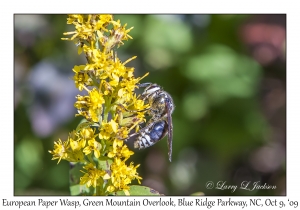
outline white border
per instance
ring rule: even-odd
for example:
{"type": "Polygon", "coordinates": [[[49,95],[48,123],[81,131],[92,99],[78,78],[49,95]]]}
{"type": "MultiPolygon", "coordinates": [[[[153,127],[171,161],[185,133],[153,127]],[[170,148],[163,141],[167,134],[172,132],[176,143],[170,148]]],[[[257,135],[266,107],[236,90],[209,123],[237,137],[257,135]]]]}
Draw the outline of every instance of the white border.
{"type": "MultiPolygon", "coordinates": [[[[203,13],[207,14],[224,13],[287,13],[287,116],[287,196],[279,197],[272,197],[272,199],[284,200],[285,202],[289,199],[296,200],[298,196],[300,187],[299,182],[299,157],[296,155],[300,152],[299,141],[299,112],[300,104],[298,99],[299,95],[299,47],[299,13],[296,9],[298,5],[295,1],[276,1],[272,0],[258,1],[211,1],[185,1],[181,2],[155,1],[119,1],[81,1],[75,2],[59,1],[57,5],[52,1],[33,1],[32,0],[15,2],[11,8],[5,8],[6,5],[2,5],[3,11],[1,11],[2,17],[0,21],[2,26],[1,33],[2,48],[1,52],[2,68],[1,86],[2,93],[1,114],[2,118],[1,131],[1,170],[1,178],[2,184],[1,188],[0,205],[2,210],[2,199],[5,198],[11,200],[36,200],[39,198],[31,197],[13,197],[13,127],[13,113],[14,109],[13,100],[13,16],[14,13],[119,13],[203,13]],[[90,9],[85,12],[84,9],[90,9]]],[[[38,197],[47,200],[57,200],[62,197],[38,197]]],[[[234,197],[233,200],[246,200],[252,197],[234,197]]],[[[85,198],[77,198],[69,197],[70,200],[82,200],[85,198]]],[[[207,197],[211,200],[215,200],[219,197],[207,197]]],[[[121,207],[105,207],[109,209],[115,209],[121,207]]],[[[138,200],[142,200],[145,198],[140,197],[134,198],[138,200]]],[[[154,209],[151,206],[141,208],[154,209]]],[[[85,207],[79,209],[89,209],[92,207],[85,207]]],[[[262,201],[269,198],[261,197],[262,201]]],[[[41,209],[40,207],[30,208],[31,209],[41,209]]],[[[227,199],[230,197],[221,197],[221,199],[227,199]]],[[[171,197],[176,200],[180,197],[171,197]]],[[[139,209],[142,207],[129,207],[139,209]]],[[[229,210],[233,207],[225,207],[229,210]]],[[[126,199],[119,197],[119,200],[126,199]]],[[[190,196],[185,199],[192,199],[190,196]]],[[[89,198],[95,200],[99,198],[89,198]]],[[[150,199],[158,199],[156,198],[147,198],[150,199]]],[[[13,208],[9,209],[17,209],[17,207],[13,208]]]]}

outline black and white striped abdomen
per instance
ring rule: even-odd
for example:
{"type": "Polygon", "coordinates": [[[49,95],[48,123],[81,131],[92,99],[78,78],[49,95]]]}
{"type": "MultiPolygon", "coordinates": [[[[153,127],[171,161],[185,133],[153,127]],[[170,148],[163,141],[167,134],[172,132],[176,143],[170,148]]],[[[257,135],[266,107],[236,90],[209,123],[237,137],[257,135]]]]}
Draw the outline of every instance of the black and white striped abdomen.
{"type": "Polygon", "coordinates": [[[163,120],[155,123],[151,126],[144,130],[136,140],[135,145],[136,148],[140,148],[141,149],[149,147],[153,145],[160,140],[167,134],[168,128],[167,122],[163,120]]]}

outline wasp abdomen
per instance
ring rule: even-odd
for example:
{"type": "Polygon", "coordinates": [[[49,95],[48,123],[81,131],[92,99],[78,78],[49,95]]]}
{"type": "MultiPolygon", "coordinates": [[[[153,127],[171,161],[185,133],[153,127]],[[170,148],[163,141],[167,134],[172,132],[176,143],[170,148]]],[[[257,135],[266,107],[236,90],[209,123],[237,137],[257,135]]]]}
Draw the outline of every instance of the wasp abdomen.
{"type": "Polygon", "coordinates": [[[135,148],[139,148],[141,149],[146,148],[151,146],[160,140],[167,134],[168,130],[168,126],[166,122],[167,121],[159,121],[155,123],[154,123],[152,127],[147,129],[140,135],[135,143],[135,148]]]}
{"type": "Polygon", "coordinates": [[[156,123],[154,124],[156,125],[154,125],[152,130],[150,131],[149,135],[151,139],[154,143],[158,141],[164,137],[167,131],[167,129],[166,122],[164,121],[160,121],[156,123]]]}

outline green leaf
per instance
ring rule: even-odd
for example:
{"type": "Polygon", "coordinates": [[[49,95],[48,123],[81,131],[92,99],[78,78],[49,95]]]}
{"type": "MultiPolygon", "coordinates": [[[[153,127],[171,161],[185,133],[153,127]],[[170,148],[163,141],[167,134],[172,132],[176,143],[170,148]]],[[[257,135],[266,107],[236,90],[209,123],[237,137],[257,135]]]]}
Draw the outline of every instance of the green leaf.
{"type": "Polygon", "coordinates": [[[109,170],[110,168],[110,166],[113,162],[111,159],[107,158],[100,157],[98,160],[98,164],[99,168],[103,169],[104,170],[109,170]]]}
{"type": "Polygon", "coordinates": [[[202,196],[206,195],[202,192],[194,192],[196,193],[192,193],[191,196],[202,196]]]}
{"type": "MultiPolygon", "coordinates": [[[[135,185],[131,185],[130,187],[129,194],[132,196],[160,196],[163,194],[161,194],[157,191],[151,188],[145,186],[135,185]]],[[[115,193],[117,194],[116,195],[124,196],[125,195],[124,191],[119,191],[115,193]]]]}
{"type": "Polygon", "coordinates": [[[78,185],[80,184],[76,185],[70,186],[70,191],[71,195],[87,195],[85,196],[91,195],[89,196],[94,195],[95,191],[96,193],[95,188],[92,187],[88,188],[87,189],[86,185],[78,185]]]}
{"type": "Polygon", "coordinates": [[[91,126],[95,126],[98,127],[100,126],[96,123],[87,121],[86,119],[83,119],[78,125],[76,129],[76,132],[78,132],[84,128],[91,126]]]}

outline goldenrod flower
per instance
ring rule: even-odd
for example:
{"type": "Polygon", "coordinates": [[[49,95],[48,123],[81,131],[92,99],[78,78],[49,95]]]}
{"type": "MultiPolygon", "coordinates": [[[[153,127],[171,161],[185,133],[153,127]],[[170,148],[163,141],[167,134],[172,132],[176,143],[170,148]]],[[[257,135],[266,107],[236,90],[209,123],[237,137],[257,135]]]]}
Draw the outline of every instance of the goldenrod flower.
{"type": "Polygon", "coordinates": [[[113,120],[112,120],[108,123],[102,123],[102,127],[100,131],[99,138],[101,139],[105,139],[105,140],[109,139],[116,134],[118,126],[118,124],[113,120]]]}
{"type": "Polygon", "coordinates": [[[103,179],[103,178],[106,174],[107,173],[103,170],[101,170],[97,169],[95,165],[91,163],[89,163],[89,164],[83,167],[88,172],[82,171],[80,171],[84,173],[84,176],[80,178],[80,184],[82,185],[86,184],[87,186],[88,187],[93,186],[94,188],[101,183],[99,179],[103,179]]]}
{"type": "Polygon", "coordinates": [[[93,150],[94,152],[94,154],[96,158],[99,158],[100,156],[100,151],[102,147],[101,144],[94,139],[88,141],[88,146],[84,148],[83,153],[84,151],[85,155],[87,155],[91,153],[93,150]]]}
{"type": "Polygon", "coordinates": [[[127,148],[127,145],[123,145],[124,141],[116,139],[115,139],[113,143],[113,147],[112,152],[111,150],[108,154],[108,157],[112,158],[114,157],[118,157],[122,158],[120,157],[128,158],[132,155],[135,154],[127,148]]]}
{"type": "Polygon", "coordinates": [[[93,109],[98,110],[96,109],[101,109],[102,105],[105,101],[103,97],[103,94],[98,91],[94,88],[93,90],[89,92],[90,98],[90,105],[92,108],[93,109]]]}
{"type": "Polygon", "coordinates": [[[68,141],[62,142],[60,138],[57,142],[54,142],[54,149],[53,151],[49,151],[49,153],[53,154],[53,156],[52,160],[59,159],[57,164],[62,160],[60,159],[65,159],[69,156],[68,155],[67,151],[69,147],[68,141]]]}
{"type": "Polygon", "coordinates": [[[61,38],[64,40],[69,40],[75,42],[78,47],[78,53],[84,53],[87,61],[85,64],[76,66],[72,69],[74,73],[73,79],[76,87],[86,94],[76,96],[76,101],[74,105],[77,110],[76,116],[80,116],[85,119],[77,128],[76,130],[70,133],[67,141],[63,143],[60,139],[54,145],[54,150],[49,152],[53,155],[53,159],[59,159],[58,162],[62,159],[72,162],[80,162],[84,164],[83,168],[84,170],[79,184],[97,188],[97,193],[107,194],[123,190],[125,194],[129,194],[130,186],[131,182],[136,179],[140,183],[141,178],[138,174],[136,170],[139,165],[135,166],[131,162],[128,166],[126,162],[134,152],[130,150],[124,142],[131,130],[138,130],[140,124],[145,121],[145,111],[149,106],[134,93],[138,84],[145,76],[137,78],[134,77],[134,68],[125,66],[131,61],[137,57],[135,56],[123,62],[118,58],[114,48],[124,44],[123,41],[133,38],[128,34],[133,27],[127,29],[127,24],[122,25],[120,20],[115,21],[112,15],[70,15],[67,19],[67,24],[72,24],[76,27],[74,31],[64,33],[64,35],[71,35],[71,38],[61,38]],[[104,165],[102,161],[106,161],[104,165]]]}
{"type": "Polygon", "coordinates": [[[122,160],[120,158],[116,158],[115,157],[114,162],[111,166],[111,172],[112,170],[111,179],[113,187],[118,189],[125,190],[129,190],[128,184],[130,184],[132,180],[137,179],[139,183],[142,178],[137,174],[136,169],[140,165],[135,166],[134,167],[132,162],[128,167],[125,163],[125,161],[128,159],[122,160]]]}
{"type": "Polygon", "coordinates": [[[127,139],[128,137],[128,135],[129,131],[127,127],[122,127],[118,130],[117,135],[117,137],[120,139],[127,139]]]}
{"type": "Polygon", "coordinates": [[[96,131],[91,128],[83,128],[80,132],[80,138],[82,138],[86,140],[88,140],[96,138],[95,132],[96,131]]]}
{"type": "Polygon", "coordinates": [[[70,145],[72,150],[75,151],[79,150],[85,147],[86,141],[85,139],[82,139],[78,141],[74,141],[73,139],[70,139],[70,145]]]}

